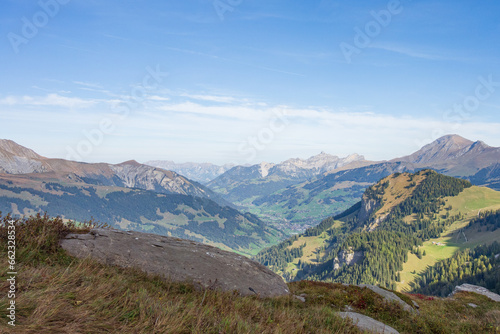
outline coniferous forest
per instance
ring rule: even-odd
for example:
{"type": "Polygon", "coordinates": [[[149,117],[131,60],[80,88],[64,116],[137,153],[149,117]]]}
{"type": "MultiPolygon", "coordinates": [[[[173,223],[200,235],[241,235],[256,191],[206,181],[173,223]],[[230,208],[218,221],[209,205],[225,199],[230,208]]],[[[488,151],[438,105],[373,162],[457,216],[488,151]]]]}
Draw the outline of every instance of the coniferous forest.
{"type": "Polygon", "coordinates": [[[471,250],[467,249],[463,251],[459,251],[450,258],[439,262],[435,265],[427,270],[421,276],[414,284],[413,292],[428,295],[434,295],[444,297],[448,296],[453,290],[455,286],[467,283],[482,286],[500,295],[500,243],[495,242],[487,246],[479,246],[471,250]]]}
{"type": "MultiPolygon", "coordinates": [[[[411,181],[412,195],[394,207],[386,219],[380,222],[375,230],[371,231],[367,228],[376,218],[372,215],[365,221],[359,221],[357,213],[361,207],[360,203],[338,216],[324,220],[317,226],[306,231],[304,236],[316,236],[326,231],[328,238],[325,254],[317,263],[301,263],[294,280],[308,279],[355,284],[375,284],[394,289],[399,278],[398,273],[408,259],[408,253],[414,253],[419,257],[424,256],[419,248],[425,240],[438,237],[450,225],[463,218],[460,214],[443,217],[438,215],[445,205],[444,197],[455,196],[472,185],[467,181],[445,176],[434,171],[426,170],[410,175],[411,179],[417,175],[425,177],[419,184],[411,181]],[[335,269],[335,260],[340,253],[348,249],[360,256],[361,260],[351,265],[343,264],[335,269]],[[337,219],[345,222],[341,228],[331,228],[337,219]],[[415,217],[409,225],[404,219],[409,216],[415,217]]],[[[258,261],[276,270],[284,270],[292,257],[299,258],[301,254],[299,249],[289,249],[293,239],[264,251],[255,256],[258,261]]],[[[380,205],[389,183],[385,181],[372,186],[365,192],[364,199],[377,201],[380,205]]],[[[400,177],[396,173],[393,178],[400,177]]],[[[284,274],[286,279],[290,275],[284,274]]]]}

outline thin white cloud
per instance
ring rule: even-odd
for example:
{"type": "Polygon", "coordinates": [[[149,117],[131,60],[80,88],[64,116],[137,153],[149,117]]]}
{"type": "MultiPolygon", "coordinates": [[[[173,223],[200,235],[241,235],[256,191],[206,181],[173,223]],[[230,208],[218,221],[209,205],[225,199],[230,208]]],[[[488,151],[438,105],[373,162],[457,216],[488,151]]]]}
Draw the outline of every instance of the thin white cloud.
{"type": "Polygon", "coordinates": [[[101,89],[103,88],[100,84],[94,83],[85,82],[79,81],[73,81],[73,83],[78,85],[92,88],[96,88],[101,89]]]}
{"type": "Polygon", "coordinates": [[[225,103],[230,103],[238,101],[233,97],[224,96],[210,95],[206,95],[186,94],[182,94],[182,96],[187,97],[191,99],[197,100],[214,102],[225,103]]]}
{"type": "Polygon", "coordinates": [[[131,41],[131,39],[126,38],[122,37],[109,34],[103,34],[101,35],[108,38],[115,39],[125,41],[131,41]]]}
{"type": "Polygon", "coordinates": [[[398,46],[392,45],[375,44],[368,47],[370,48],[383,50],[392,52],[397,53],[411,57],[416,58],[432,60],[449,60],[450,58],[445,56],[434,53],[418,51],[407,47],[398,46]]]}
{"type": "Polygon", "coordinates": [[[0,99],[0,105],[17,106],[52,106],[56,107],[79,108],[86,108],[91,107],[97,104],[97,100],[88,99],[84,99],[76,97],[67,97],[57,94],[49,94],[45,96],[27,96],[27,95],[19,97],[17,96],[8,96],[0,99]]]}
{"type": "Polygon", "coordinates": [[[169,97],[165,97],[156,95],[152,95],[147,97],[147,100],[154,101],[169,101],[170,99],[169,97]]]}
{"type": "Polygon", "coordinates": [[[263,114],[263,110],[240,105],[226,105],[206,106],[198,103],[190,102],[182,102],[184,103],[166,104],[159,107],[157,110],[178,113],[184,113],[197,114],[206,117],[223,117],[237,119],[246,121],[251,120],[255,120],[259,118],[259,115],[263,114]]]}

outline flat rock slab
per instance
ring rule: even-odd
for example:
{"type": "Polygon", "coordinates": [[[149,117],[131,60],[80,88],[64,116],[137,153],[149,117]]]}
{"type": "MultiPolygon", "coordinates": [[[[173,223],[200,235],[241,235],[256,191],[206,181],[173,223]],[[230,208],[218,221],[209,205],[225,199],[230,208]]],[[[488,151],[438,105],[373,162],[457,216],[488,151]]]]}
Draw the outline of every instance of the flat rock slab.
{"type": "Polygon", "coordinates": [[[417,313],[419,312],[402,300],[402,299],[392,292],[388,291],[376,286],[370,285],[362,284],[357,286],[361,287],[365,287],[380,295],[382,297],[388,302],[395,302],[399,304],[406,311],[412,313],[417,313]]]}
{"type": "Polygon", "coordinates": [[[93,229],[87,234],[69,234],[61,241],[61,245],[69,254],[78,258],[92,258],[104,264],[136,268],[151,274],[157,274],[176,282],[189,282],[203,288],[219,289],[225,291],[232,291],[236,290],[242,295],[258,295],[262,297],[272,297],[290,294],[288,288],[282,278],[263,266],[243,256],[193,241],[151,234],[110,229],[93,229]]]}
{"type": "Polygon", "coordinates": [[[399,334],[399,332],[393,328],[385,324],[367,316],[358,313],[352,312],[340,312],[336,314],[344,319],[348,318],[352,320],[353,324],[361,330],[379,334],[399,334]]]}
{"type": "Polygon", "coordinates": [[[483,287],[469,284],[462,284],[462,285],[455,287],[454,291],[452,292],[451,296],[458,292],[471,292],[486,296],[487,297],[494,301],[499,302],[500,302],[500,295],[494,293],[483,287]]]}

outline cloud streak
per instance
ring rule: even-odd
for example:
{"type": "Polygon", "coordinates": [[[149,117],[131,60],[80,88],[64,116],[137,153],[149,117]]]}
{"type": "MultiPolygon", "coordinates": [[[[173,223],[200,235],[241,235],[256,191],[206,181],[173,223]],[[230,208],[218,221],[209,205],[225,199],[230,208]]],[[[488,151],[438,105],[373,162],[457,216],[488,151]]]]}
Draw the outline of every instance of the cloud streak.
{"type": "Polygon", "coordinates": [[[75,97],[68,97],[53,93],[45,96],[27,96],[27,95],[19,97],[20,96],[8,96],[4,98],[0,99],[0,105],[13,106],[44,106],[53,107],[76,108],[88,108],[94,106],[98,103],[98,100],[90,99],[86,99],[75,97]]]}

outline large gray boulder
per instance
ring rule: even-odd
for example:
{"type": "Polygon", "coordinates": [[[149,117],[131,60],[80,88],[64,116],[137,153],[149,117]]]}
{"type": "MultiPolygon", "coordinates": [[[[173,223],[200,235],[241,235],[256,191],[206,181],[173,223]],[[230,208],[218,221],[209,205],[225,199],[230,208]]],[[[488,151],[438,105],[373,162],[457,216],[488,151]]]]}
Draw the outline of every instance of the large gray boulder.
{"type": "Polygon", "coordinates": [[[192,241],[175,238],[137,232],[123,231],[111,229],[93,229],[87,234],[69,234],[61,241],[61,245],[70,255],[80,258],[90,257],[102,263],[124,267],[134,267],[151,274],[157,274],[176,282],[189,282],[203,288],[219,289],[225,291],[232,291],[236,290],[242,295],[257,295],[263,297],[270,297],[290,294],[288,288],[282,278],[263,266],[243,256],[206,245],[192,241]]]}
{"type": "Polygon", "coordinates": [[[500,302],[500,295],[494,293],[483,287],[470,284],[463,284],[459,286],[456,286],[454,290],[450,296],[452,296],[459,292],[471,292],[486,296],[487,297],[494,301],[499,302],[500,302]]]}
{"type": "Polygon", "coordinates": [[[367,316],[358,313],[352,312],[340,312],[336,314],[344,319],[349,318],[353,323],[358,328],[363,331],[367,331],[371,333],[384,334],[399,334],[399,332],[393,328],[385,324],[367,316]]]}
{"type": "Polygon", "coordinates": [[[402,300],[402,299],[392,292],[386,290],[376,286],[372,285],[370,285],[362,284],[357,286],[364,288],[366,288],[365,287],[380,295],[382,297],[388,302],[395,302],[399,304],[406,311],[412,313],[419,313],[419,312],[402,300]]]}

